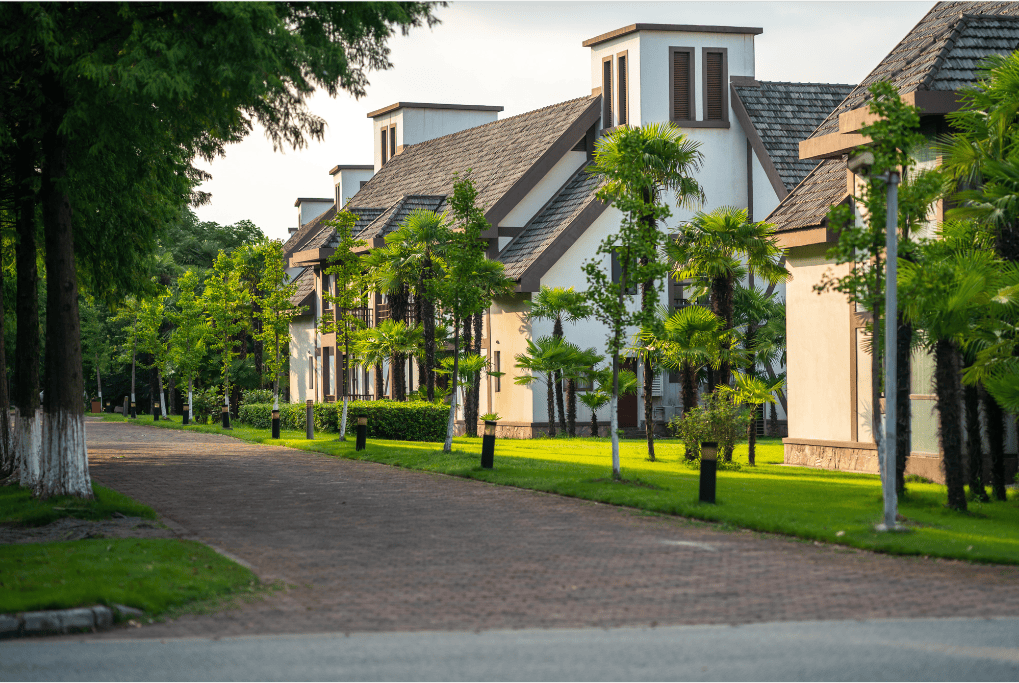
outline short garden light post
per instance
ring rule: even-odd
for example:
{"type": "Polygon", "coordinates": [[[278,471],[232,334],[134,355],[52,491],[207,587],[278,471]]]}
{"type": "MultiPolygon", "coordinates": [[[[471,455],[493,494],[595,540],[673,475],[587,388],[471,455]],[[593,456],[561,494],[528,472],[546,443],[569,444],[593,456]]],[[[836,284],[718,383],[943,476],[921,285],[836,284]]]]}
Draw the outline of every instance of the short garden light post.
{"type": "Polygon", "coordinates": [[[222,408],[222,429],[230,429],[229,404],[225,399],[222,408]]]}
{"type": "Polygon", "coordinates": [[[130,400],[130,417],[133,419],[137,418],[136,404],[134,400],[130,400]]]}
{"type": "Polygon", "coordinates": [[[182,410],[182,425],[185,426],[189,425],[190,412],[187,404],[185,404],[182,410]]]}
{"type": "Polygon", "coordinates": [[[306,402],[306,437],[309,441],[314,439],[314,415],[313,400],[309,398],[306,402]]]}
{"type": "Polygon", "coordinates": [[[717,454],[718,445],[717,442],[701,442],[700,484],[699,495],[699,501],[715,504],[716,484],[717,454]]]}
{"type": "Polygon", "coordinates": [[[492,469],[494,466],[494,446],[496,435],[496,430],[497,422],[492,420],[485,420],[485,425],[482,445],[481,458],[481,467],[487,469],[492,469]]]}
{"type": "Polygon", "coordinates": [[[360,451],[365,450],[366,445],[367,423],[367,416],[359,416],[357,419],[355,451],[360,451]]]}
{"type": "Polygon", "coordinates": [[[280,439],[280,411],[277,409],[272,409],[272,439],[280,439]]]}
{"type": "Polygon", "coordinates": [[[152,407],[153,421],[158,423],[159,417],[160,407],[160,403],[157,401],[153,401],[152,407]]]}

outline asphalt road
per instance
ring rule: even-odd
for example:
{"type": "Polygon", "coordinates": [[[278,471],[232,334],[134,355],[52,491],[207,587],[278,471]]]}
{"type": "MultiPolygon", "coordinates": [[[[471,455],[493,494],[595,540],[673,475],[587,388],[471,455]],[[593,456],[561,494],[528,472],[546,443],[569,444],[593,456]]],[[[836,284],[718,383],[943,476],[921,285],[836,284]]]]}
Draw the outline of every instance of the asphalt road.
{"type": "Polygon", "coordinates": [[[359,634],[318,634],[148,640],[37,640],[0,642],[0,680],[141,680],[486,680],[935,680],[1019,680],[1019,618],[837,621],[762,623],[739,626],[677,626],[654,628],[514,630],[508,631],[359,634]]]}

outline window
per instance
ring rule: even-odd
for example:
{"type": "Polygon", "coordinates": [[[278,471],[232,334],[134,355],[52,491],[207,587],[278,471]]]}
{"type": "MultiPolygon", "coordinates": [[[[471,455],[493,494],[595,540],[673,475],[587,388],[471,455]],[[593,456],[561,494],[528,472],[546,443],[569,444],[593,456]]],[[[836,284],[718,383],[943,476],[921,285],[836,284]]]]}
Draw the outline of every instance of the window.
{"type": "MultiPolygon", "coordinates": [[[[617,252],[612,252],[611,271],[612,282],[616,283],[620,282],[622,275],[621,263],[617,252]]],[[[624,294],[631,295],[637,294],[637,290],[636,286],[625,289],[624,294]]],[[[636,259],[634,259],[631,268],[636,267],[636,259]]]]}
{"type": "Polygon", "coordinates": [[[617,55],[617,125],[626,125],[628,122],[628,104],[627,89],[628,85],[627,62],[627,52],[622,52],[617,55]]]}
{"type": "Polygon", "coordinates": [[[327,395],[331,395],[331,361],[333,348],[329,347],[325,347],[323,350],[323,400],[327,395]]]}
{"type": "MultiPolygon", "coordinates": [[[[497,349],[494,353],[494,372],[501,372],[501,353],[497,349]]],[[[497,375],[494,379],[494,392],[501,392],[501,377],[497,375]]]]}
{"type": "Polygon", "coordinates": [[[326,295],[334,295],[333,287],[334,288],[335,275],[329,274],[323,274],[322,279],[322,285],[323,299],[322,310],[327,311],[332,309],[332,301],[329,300],[326,295]]]}
{"type": "Polygon", "coordinates": [[[590,366],[589,371],[581,374],[576,381],[576,391],[593,391],[594,387],[593,382],[595,370],[594,366],[590,366]]]}
{"type": "Polygon", "coordinates": [[[395,157],[397,152],[397,146],[396,142],[397,134],[397,126],[394,124],[389,127],[389,158],[391,159],[395,157]]]}
{"type": "Polygon", "coordinates": [[[383,127],[381,130],[381,165],[384,165],[388,160],[388,152],[389,148],[388,139],[388,127],[383,127]]]}
{"type": "Polygon", "coordinates": [[[612,56],[603,58],[602,67],[603,72],[602,93],[603,100],[602,123],[602,129],[613,128],[613,120],[612,99],[613,95],[612,82],[612,56]]]}
{"type": "Polygon", "coordinates": [[[703,92],[703,121],[710,122],[728,123],[727,72],[727,50],[723,48],[703,48],[702,52],[704,85],[703,92]]]}
{"type": "Polygon", "coordinates": [[[694,49],[689,47],[669,47],[669,58],[671,106],[671,121],[688,122],[694,120],[695,103],[694,82],[694,49]]]}

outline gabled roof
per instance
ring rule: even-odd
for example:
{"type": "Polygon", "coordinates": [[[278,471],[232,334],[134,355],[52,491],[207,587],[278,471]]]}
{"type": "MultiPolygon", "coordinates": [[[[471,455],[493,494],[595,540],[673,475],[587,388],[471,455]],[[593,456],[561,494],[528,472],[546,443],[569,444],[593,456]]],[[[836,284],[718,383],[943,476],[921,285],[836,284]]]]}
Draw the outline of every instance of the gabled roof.
{"type": "MultiPolygon", "coordinates": [[[[756,132],[787,192],[800,183],[818,164],[813,160],[800,160],[798,143],[810,135],[856,86],[848,84],[798,83],[742,80],[737,82],[734,78],[732,88],[739,103],[743,105],[749,121],[756,132]]],[[[734,108],[738,109],[738,103],[734,101],[734,108]]]]}
{"type": "Polygon", "coordinates": [[[540,278],[548,269],[607,207],[595,199],[595,195],[602,183],[598,176],[587,172],[586,168],[581,168],[550,201],[499,254],[498,260],[504,263],[506,276],[520,281],[521,291],[537,291],[540,278]]]}
{"type": "MultiPolygon", "coordinates": [[[[814,138],[839,132],[839,114],[864,107],[870,98],[867,88],[876,81],[889,80],[903,94],[920,91],[950,92],[975,81],[977,77],[974,67],[989,54],[1010,54],[1019,44],[1019,2],[941,2],[934,6],[924,17],[877,66],[825,119],[808,138],[814,138]]],[[[766,220],[775,224],[779,232],[821,226],[830,206],[846,199],[849,195],[846,178],[846,155],[822,161],[779,205],[766,220]]]]}
{"type": "Polygon", "coordinates": [[[440,213],[444,210],[446,203],[446,195],[407,195],[385,210],[377,213],[375,220],[366,225],[355,234],[356,239],[367,241],[370,246],[381,246],[381,241],[389,234],[395,231],[414,210],[425,210],[440,213]]]}
{"type": "Polygon", "coordinates": [[[478,205],[485,207],[487,219],[495,226],[539,179],[547,173],[540,163],[543,159],[557,161],[578,142],[598,119],[598,96],[587,96],[479,126],[407,147],[383,166],[351,199],[351,205],[389,209],[406,195],[449,196],[452,192],[455,174],[462,174],[469,168],[478,192],[478,205]]]}
{"type": "MultiPolygon", "coordinates": [[[[323,225],[323,222],[334,219],[336,212],[335,204],[327,210],[304,225],[283,244],[284,258],[287,258],[297,251],[303,250],[310,241],[318,236],[321,231],[327,227],[323,225]]],[[[333,229],[328,228],[326,232],[333,229]]]]}
{"type": "Polygon", "coordinates": [[[305,268],[294,280],[297,284],[297,289],[290,299],[291,304],[296,307],[304,305],[309,296],[313,294],[315,287],[315,279],[313,270],[310,268],[305,268]]]}

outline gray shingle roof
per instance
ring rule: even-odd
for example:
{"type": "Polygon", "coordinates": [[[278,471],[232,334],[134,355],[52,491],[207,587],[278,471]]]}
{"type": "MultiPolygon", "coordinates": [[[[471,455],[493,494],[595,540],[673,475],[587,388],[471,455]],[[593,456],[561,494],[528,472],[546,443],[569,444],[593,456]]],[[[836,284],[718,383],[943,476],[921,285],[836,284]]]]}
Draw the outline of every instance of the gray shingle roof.
{"type": "MultiPolygon", "coordinates": [[[[1011,52],[1019,45],[1019,2],[940,2],[934,6],[877,66],[825,119],[809,137],[815,137],[839,132],[838,118],[841,113],[864,106],[870,98],[867,88],[876,81],[889,80],[903,94],[919,90],[953,90],[976,81],[975,66],[989,54],[1011,52]]],[[[779,231],[819,225],[830,207],[848,196],[845,177],[847,156],[822,161],[779,205],[766,220],[775,224],[779,231]]]]}
{"type": "Polygon", "coordinates": [[[294,279],[297,284],[297,290],[290,299],[291,305],[298,306],[315,288],[315,279],[314,274],[311,268],[306,268],[294,279]]]}
{"type": "Polygon", "coordinates": [[[840,84],[795,83],[760,81],[758,85],[733,85],[786,188],[791,189],[798,185],[817,164],[816,160],[800,160],[798,143],[809,136],[818,126],[845,98],[856,86],[840,84]]]}
{"type": "Polygon", "coordinates": [[[588,173],[583,167],[559,192],[539,214],[499,253],[498,260],[504,263],[506,275],[517,280],[561,234],[582,211],[595,200],[595,195],[601,184],[601,177],[588,173]]]}
{"type": "MultiPolygon", "coordinates": [[[[336,209],[335,204],[329,209],[305,224],[284,243],[283,248],[285,258],[290,256],[294,253],[305,249],[314,248],[307,246],[310,241],[320,236],[320,232],[326,227],[322,223],[335,217],[336,209]]],[[[324,230],[328,233],[332,228],[324,230]]]]}
{"type": "Polygon", "coordinates": [[[992,53],[1010,52],[1016,49],[1016,42],[1008,43],[1008,35],[1013,35],[1019,25],[1013,17],[1019,17],[1019,2],[939,2],[923,18],[854,90],[839,107],[828,116],[811,137],[838,132],[838,114],[863,106],[870,98],[867,88],[877,81],[890,80],[902,94],[920,90],[953,90],[976,79],[972,67],[985,56],[992,53]]]}
{"type": "Polygon", "coordinates": [[[420,210],[426,210],[441,213],[446,205],[446,197],[442,195],[408,195],[403,197],[385,211],[378,212],[376,219],[360,230],[356,235],[357,239],[369,241],[375,238],[382,238],[396,230],[413,211],[420,210]]]}
{"type": "Polygon", "coordinates": [[[357,206],[392,207],[405,195],[451,195],[455,173],[462,173],[470,167],[478,193],[478,205],[490,208],[517,182],[583,112],[589,108],[598,96],[587,96],[479,126],[407,147],[379,170],[350,201],[357,206]]]}

